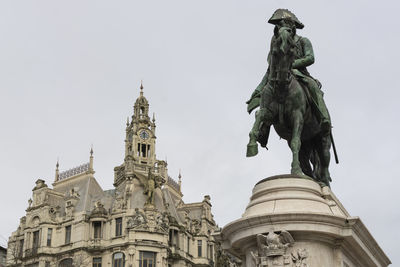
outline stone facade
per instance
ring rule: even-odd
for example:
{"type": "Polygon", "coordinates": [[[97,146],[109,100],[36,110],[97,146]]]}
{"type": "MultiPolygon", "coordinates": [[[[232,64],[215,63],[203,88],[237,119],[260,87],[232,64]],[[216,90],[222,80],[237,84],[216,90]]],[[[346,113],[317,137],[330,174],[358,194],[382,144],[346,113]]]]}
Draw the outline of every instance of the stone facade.
{"type": "Polygon", "coordinates": [[[94,177],[93,154],[91,149],[90,162],[64,172],[60,172],[58,163],[52,189],[42,180],[37,180],[25,216],[21,218],[19,226],[9,239],[7,259],[8,266],[36,266],[40,267],[57,266],[111,266],[115,267],[126,266],[154,267],[159,266],[213,266],[217,255],[224,254],[218,248],[213,236],[217,227],[212,215],[210,197],[205,195],[202,201],[195,203],[184,203],[182,198],[180,174],[178,183],[168,175],[167,162],[155,159],[156,131],[155,118],[150,119],[148,101],[143,95],[143,86],[134,106],[134,115],[127,121],[124,162],[115,168],[114,189],[104,191],[94,177]]]}
{"type": "Polygon", "coordinates": [[[218,236],[222,243],[222,247],[242,260],[243,266],[250,267],[380,267],[388,266],[390,261],[361,221],[360,218],[351,216],[332,192],[328,186],[322,187],[310,178],[288,175],[281,175],[262,180],[255,185],[249,204],[241,218],[226,225],[218,236]]]}
{"type": "Polygon", "coordinates": [[[7,249],[1,246],[0,247],[0,267],[2,267],[6,266],[6,261],[7,249]]]}

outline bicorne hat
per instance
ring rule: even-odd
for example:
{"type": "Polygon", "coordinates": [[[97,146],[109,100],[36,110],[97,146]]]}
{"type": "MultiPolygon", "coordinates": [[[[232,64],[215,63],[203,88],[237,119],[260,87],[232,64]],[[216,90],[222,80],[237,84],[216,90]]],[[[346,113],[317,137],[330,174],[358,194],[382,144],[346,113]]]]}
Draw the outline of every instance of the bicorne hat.
{"type": "Polygon", "coordinates": [[[278,24],[281,20],[286,19],[288,19],[294,22],[296,27],[296,28],[300,29],[304,28],[304,26],[297,18],[292,12],[287,9],[277,9],[272,16],[267,22],[275,25],[278,24]]]}

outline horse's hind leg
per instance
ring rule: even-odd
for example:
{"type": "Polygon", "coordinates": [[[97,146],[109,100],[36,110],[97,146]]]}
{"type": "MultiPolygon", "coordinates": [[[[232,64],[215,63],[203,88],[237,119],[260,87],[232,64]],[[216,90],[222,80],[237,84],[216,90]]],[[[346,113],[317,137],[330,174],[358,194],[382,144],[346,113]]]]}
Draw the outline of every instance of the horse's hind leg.
{"type": "Polygon", "coordinates": [[[308,142],[303,142],[301,146],[301,148],[299,154],[300,165],[303,173],[308,176],[312,178],[314,178],[313,172],[310,164],[311,150],[312,152],[311,144],[308,142]]]}
{"type": "Polygon", "coordinates": [[[329,135],[324,135],[326,136],[321,137],[321,141],[319,146],[317,150],[320,162],[319,175],[319,180],[327,186],[329,186],[331,179],[329,171],[330,155],[331,140],[329,135]]]}
{"type": "Polygon", "coordinates": [[[291,174],[300,175],[302,175],[302,171],[300,166],[299,155],[300,150],[301,146],[301,134],[303,126],[303,118],[302,114],[300,110],[297,110],[293,112],[292,122],[293,124],[292,133],[292,137],[290,141],[290,147],[292,151],[292,155],[291,174]]]}

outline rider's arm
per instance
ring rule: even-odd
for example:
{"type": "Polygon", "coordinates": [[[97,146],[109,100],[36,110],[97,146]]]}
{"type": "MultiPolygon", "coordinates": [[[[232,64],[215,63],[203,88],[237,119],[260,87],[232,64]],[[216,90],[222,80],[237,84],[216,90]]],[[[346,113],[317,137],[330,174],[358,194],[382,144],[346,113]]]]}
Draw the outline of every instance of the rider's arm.
{"type": "Polygon", "coordinates": [[[304,68],[313,64],[314,62],[314,55],[312,45],[310,41],[307,38],[303,37],[302,37],[300,41],[302,45],[304,57],[297,59],[293,62],[292,68],[297,69],[304,68]]]}

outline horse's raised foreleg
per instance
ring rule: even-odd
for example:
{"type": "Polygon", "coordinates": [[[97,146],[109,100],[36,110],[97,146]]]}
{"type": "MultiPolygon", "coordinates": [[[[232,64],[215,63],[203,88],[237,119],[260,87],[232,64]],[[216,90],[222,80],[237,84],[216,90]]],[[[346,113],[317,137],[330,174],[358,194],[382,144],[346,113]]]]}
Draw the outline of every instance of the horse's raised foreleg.
{"type": "Polygon", "coordinates": [[[247,145],[247,149],[246,156],[248,157],[252,157],[258,154],[258,149],[257,138],[258,138],[261,121],[260,111],[256,111],[255,116],[255,121],[251,130],[249,134],[249,142],[247,145]]]}
{"type": "Polygon", "coordinates": [[[290,147],[292,151],[292,155],[291,174],[300,175],[302,175],[302,172],[299,159],[299,153],[301,146],[301,134],[303,126],[303,116],[300,110],[295,110],[292,114],[292,121],[293,125],[292,130],[292,136],[290,142],[290,147]]]}

